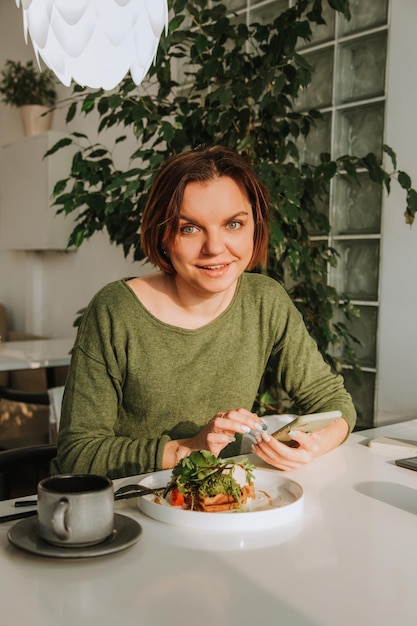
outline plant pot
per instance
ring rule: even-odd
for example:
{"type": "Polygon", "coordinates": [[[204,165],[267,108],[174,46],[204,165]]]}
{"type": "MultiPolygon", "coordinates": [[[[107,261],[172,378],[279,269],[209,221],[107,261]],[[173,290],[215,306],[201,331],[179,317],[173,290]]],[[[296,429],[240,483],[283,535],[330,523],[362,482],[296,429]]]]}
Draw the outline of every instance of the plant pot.
{"type": "Polygon", "coordinates": [[[38,105],[25,105],[20,107],[20,110],[25,136],[31,136],[43,133],[49,130],[52,124],[52,113],[48,106],[38,105]]]}

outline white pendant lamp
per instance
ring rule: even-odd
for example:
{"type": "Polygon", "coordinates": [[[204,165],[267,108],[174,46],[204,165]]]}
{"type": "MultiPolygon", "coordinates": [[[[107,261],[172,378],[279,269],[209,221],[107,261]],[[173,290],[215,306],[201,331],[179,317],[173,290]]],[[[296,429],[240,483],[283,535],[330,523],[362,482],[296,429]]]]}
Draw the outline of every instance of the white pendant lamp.
{"type": "Polygon", "coordinates": [[[167,0],[16,0],[17,7],[22,6],[25,41],[29,32],[37,59],[41,57],[46,66],[50,68],[64,85],[69,86],[72,79],[80,85],[108,90],[114,88],[130,70],[133,81],[137,84],[141,83],[155,57],[163,28],[167,28],[168,18],[167,0]]]}

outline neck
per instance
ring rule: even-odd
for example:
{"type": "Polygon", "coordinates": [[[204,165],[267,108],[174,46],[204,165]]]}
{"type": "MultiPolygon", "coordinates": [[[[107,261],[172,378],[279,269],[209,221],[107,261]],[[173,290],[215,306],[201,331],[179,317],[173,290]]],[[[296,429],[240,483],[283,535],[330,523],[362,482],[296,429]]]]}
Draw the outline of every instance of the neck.
{"type": "Polygon", "coordinates": [[[167,277],[170,281],[170,296],[173,303],[186,319],[188,319],[187,326],[196,328],[206,324],[215,319],[226,310],[233,298],[237,287],[237,282],[226,290],[218,293],[201,293],[191,289],[176,276],[167,277]]]}

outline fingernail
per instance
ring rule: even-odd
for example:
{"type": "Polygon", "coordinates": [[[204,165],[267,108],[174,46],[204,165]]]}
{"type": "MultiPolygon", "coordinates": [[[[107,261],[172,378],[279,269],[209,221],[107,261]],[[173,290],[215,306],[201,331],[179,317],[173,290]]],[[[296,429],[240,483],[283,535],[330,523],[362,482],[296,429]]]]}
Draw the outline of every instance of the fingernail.
{"type": "Polygon", "coordinates": [[[262,438],[265,442],[269,442],[271,439],[270,435],[266,432],[263,431],[261,436],[262,438]]]}
{"type": "Polygon", "coordinates": [[[247,425],[242,425],[241,427],[241,431],[245,433],[249,433],[251,431],[250,427],[246,426],[247,425]]]}
{"type": "Polygon", "coordinates": [[[230,442],[235,442],[236,440],[237,439],[233,436],[230,436],[228,437],[230,442]]]}
{"type": "Polygon", "coordinates": [[[253,430],[258,431],[262,431],[263,429],[262,425],[259,423],[257,422],[253,424],[253,430]]]}
{"type": "Polygon", "coordinates": [[[288,435],[292,438],[296,436],[296,432],[294,431],[290,431],[289,430],[288,435]]]}
{"type": "Polygon", "coordinates": [[[251,451],[255,453],[256,453],[256,448],[255,444],[252,444],[251,447],[251,451]]]}

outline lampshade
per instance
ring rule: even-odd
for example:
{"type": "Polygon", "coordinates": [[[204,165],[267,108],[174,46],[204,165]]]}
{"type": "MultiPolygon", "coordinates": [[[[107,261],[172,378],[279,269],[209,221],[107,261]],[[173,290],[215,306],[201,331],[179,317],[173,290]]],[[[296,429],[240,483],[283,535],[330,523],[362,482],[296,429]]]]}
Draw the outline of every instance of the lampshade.
{"type": "Polygon", "coordinates": [[[167,0],[16,0],[17,7],[22,6],[25,41],[29,32],[37,59],[41,58],[46,66],[50,68],[64,85],[69,86],[72,79],[82,86],[109,90],[115,87],[130,70],[133,81],[137,84],[141,83],[155,57],[163,28],[167,28],[168,16],[167,0]]]}

